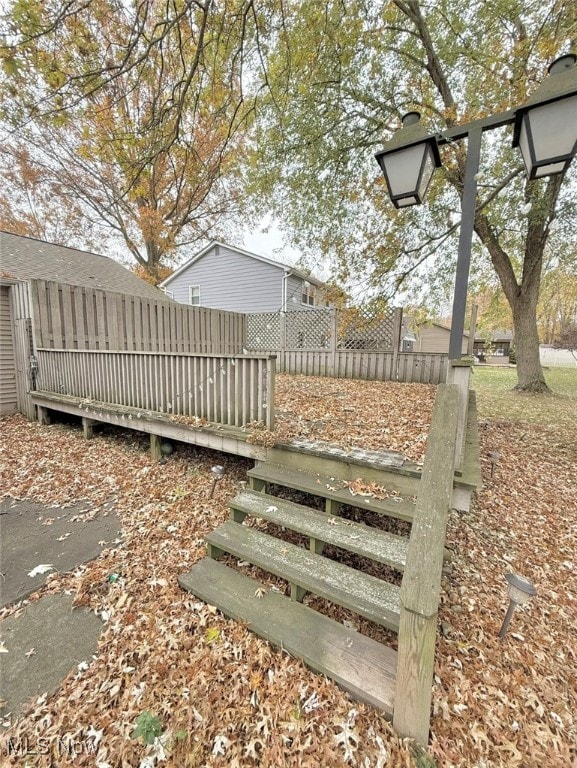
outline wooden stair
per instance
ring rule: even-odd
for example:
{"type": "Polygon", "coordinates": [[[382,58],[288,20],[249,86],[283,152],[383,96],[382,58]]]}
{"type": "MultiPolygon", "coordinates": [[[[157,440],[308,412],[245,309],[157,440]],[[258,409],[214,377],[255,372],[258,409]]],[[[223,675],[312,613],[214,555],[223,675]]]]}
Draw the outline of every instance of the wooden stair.
{"type": "Polygon", "coordinates": [[[259,518],[309,537],[309,549],[319,555],[326,544],[363,556],[401,571],[405,566],[408,542],[407,538],[393,534],[320,511],[261,492],[246,490],[237,495],[230,504],[232,520],[240,523],[248,516],[259,518]]]}
{"type": "Polygon", "coordinates": [[[381,710],[390,718],[393,714],[397,660],[397,652],[319,613],[272,590],[267,591],[260,582],[243,575],[214,560],[206,558],[195,565],[190,573],[179,576],[180,586],[208,603],[219,607],[226,616],[241,622],[247,622],[251,630],[261,637],[304,661],[313,670],[331,678],[355,698],[381,710]]]}
{"type": "MultiPolygon", "coordinates": [[[[322,467],[328,474],[306,471],[293,465],[294,455],[285,463],[260,463],[248,473],[253,488],[242,490],[230,503],[230,519],[206,537],[208,556],[179,578],[180,585],[200,598],[218,607],[225,615],[248,623],[251,630],[305,661],[311,668],[332,678],[358,699],[369,703],[391,716],[393,711],[397,656],[396,651],[314,610],[301,602],[309,592],[390,630],[398,632],[400,617],[400,588],[395,584],[325,556],[328,545],[402,572],[406,563],[408,538],[338,516],[339,508],[345,504],[406,521],[412,520],[415,503],[394,494],[385,499],[351,493],[344,472],[356,479],[363,470],[359,467],[338,467],[343,458],[322,456],[322,467]],[[218,561],[225,553],[285,580],[290,586],[290,598],[218,561]],[[298,490],[326,499],[326,509],[322,511],[268,494],[265,489],[273,485],[298,490]],[[286,529],[308,538],[308,549],[280,538],[286,529]],[[256,519],[276,526],[274,536],[255,527],[256,519]]],[[[375,474],[370,482],[377,482],[381,475],[375,474]]]]}
{"type": "Polygon", "coordinates": [[[393,495],[388,498],[382,499],[371,496],[352,493],[345,481],[337,480],[334,475],[323,475],[277,464],[260,463],[247,473],[252,488],[256,490],[266,490],[269,485],[276,485],[297,490],[325,498],[327,502],[327,512],[336,512],[341,505],[348,505],[362,509],[369,509],[384,516],[397,518],[408,522],[412,521],[415,505],[414,501],[409,501],[401,497],[393,495]]]}
{"type": "Polygon", "coordinates": [[[291,598],[301,602],[307,592],[311,592],[389,629],[398,630],[400,610],[399,587],[345,565],[246,526],[229,521],[207,536],[208,555],[216,559],[226,552],[288,581],[291,586],[291,598]]]}

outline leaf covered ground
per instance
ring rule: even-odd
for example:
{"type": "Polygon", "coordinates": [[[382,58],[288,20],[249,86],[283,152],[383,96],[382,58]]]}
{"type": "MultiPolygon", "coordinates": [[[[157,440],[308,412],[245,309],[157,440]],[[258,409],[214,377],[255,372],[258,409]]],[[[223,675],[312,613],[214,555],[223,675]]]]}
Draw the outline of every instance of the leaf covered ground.
{"type": "MultiPolygon", "coordinates": [[[[73,574],[53,574],[41,593],[71,590],[78,602],[103,615],[103,631],[96,656],[68,675],[55,695],[32,701],[26,714],[7,731],[11,737],[84,740],[94,746],[94,754],[60,755],[55,765],[111,767],[261,766],[270,768],[315,766],[491,768],[565,768],[577,759],[577,651],[575,641],[577,606],[577,420],[564,417],[577,403],[574,397],[541,399],[536,410],[551,416],[524,422],[494,410],[487,418],[481,411],[481,454],[485,486],[470,513],[451,515],[447,541],[454,554],[443,582],[429,756],[418,756],[377,711],[352,701],[338,687],[179,589],[176,578],[204,554],[203,537],[227,517],[227,505],[250,465],[248,461],[180,445],[164,466],[150,462],[145,436],[106,427],[91,442],[84,441],[78,425],[62,423],[46,427],[15,416],[3,420],[1,427],[2,493],[60,506],[87,499],[98,513],[112,497],[123,522],[122,539],[73,574]],[[511,570],[529,577],[537,585],[538,597],[514,615],[510,632],[503,641],[496,638],[507,606],[504,573],[511,570]],[[225,464],[226,474],[210,500],[211,465],[225,464]],[[501,454],[492,478],[488,451],[501,454]]],[[[433,387],[285,377],[279,388],[278,409],[290,425],[300,421],[300,433],[342,443],[399,450],[416,462],[422,457],[434,393],[433,387]]],[[[7,758],[7,765],[51,766],[49,757],[7,758]]]]}

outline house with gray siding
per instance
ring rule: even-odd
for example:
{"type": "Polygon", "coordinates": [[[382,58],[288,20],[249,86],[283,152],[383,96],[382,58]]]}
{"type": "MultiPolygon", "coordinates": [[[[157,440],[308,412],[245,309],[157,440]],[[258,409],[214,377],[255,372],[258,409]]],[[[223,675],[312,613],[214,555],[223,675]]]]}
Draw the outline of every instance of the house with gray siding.
{"type": "Polygon", "coordinates": [[[217,241],[213,241],[179,268],[158,286],[171,298],[181,303],[245,313],[255,313],[304,310],[326,305],[323,295],[323,283],[315,278],[274,260],[217,241]]]}

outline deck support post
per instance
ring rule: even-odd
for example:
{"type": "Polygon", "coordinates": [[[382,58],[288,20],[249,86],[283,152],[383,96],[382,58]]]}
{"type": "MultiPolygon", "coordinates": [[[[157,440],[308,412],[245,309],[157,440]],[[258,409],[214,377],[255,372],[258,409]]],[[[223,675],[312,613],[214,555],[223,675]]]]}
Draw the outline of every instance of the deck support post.
{"type": "Polygon", "coordinates": [[[48,408],[38,405],[37,408],[37,415],[38,421],[41,425],[46,426],[51,424],[51,418],[50,413],[48,408]]]}
{"type": "Polygon", "coordinates": [[[93,439],[94,435],[93,427],[97,422],[94,420],[86,417],[82,417],[83,434],[85,439],[89,440],[93,439]]]}
{"type": "Polygon", "coordinates": [[[150,433],[150,448],[151,456],[152,460],[158,462],[162,458],[161,443],[161,437],[157,435],[150,433]]]}

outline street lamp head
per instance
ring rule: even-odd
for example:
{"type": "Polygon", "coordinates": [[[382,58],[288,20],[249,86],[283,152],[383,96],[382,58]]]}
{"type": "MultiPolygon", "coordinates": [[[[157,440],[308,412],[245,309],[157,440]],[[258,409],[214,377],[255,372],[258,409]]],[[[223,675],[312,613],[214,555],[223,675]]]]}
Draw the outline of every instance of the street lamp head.
{"type": "Polygon", "coordinates": [[[420,114],[416,112],[409,112],[402,119],[402,126],[385,145],[383,150],[374,155],[385,177],[390,197],[396,209],[422,203],[435,168],[440,166],[441,162],[436,137],[427,133],[426,129],[420,124],[420,114]]]}
{"type": "Polygon", "coordinates": [[[577,55],[567,54],[554,61],[549,68],[549,74],[526,103],[516,111],[513,142],[513,147],[519,146],[526,167],[528,179],[535,179],[563,172],[569,165],[577,150],[577,55]]]}

